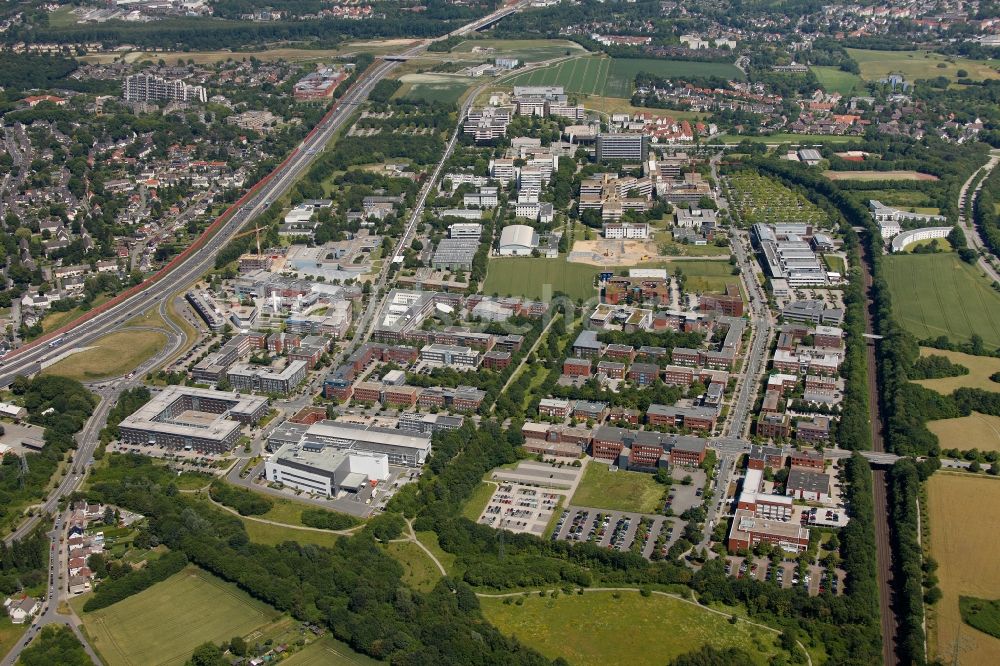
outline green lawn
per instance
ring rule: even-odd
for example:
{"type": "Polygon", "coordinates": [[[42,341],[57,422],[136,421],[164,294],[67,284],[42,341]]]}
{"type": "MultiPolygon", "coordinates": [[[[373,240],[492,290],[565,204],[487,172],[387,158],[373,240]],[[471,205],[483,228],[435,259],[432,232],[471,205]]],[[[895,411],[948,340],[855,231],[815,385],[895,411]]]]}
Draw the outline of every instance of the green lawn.
{"type": "Polygon", "coordinates": [[[256,521],[249,518],[243,518],[244,525],[251,541],[267,545],[277,545],[286,541],[293,541],[303,544],[314,544],[332,548],[341,536],[330,532],[325,532],[308,529],[298,529],[291,526],[286,527],[256,521]]]}
{"type": "Polygon", "coordinates": [[[640,264],[642,268],[658,267],[667,269],[669,274],[673,276],[679,267],[685,278],[685,290],[690,292],[709,293],[723,293],[727,284],[740,284],[739,276],[732,275],[732,267],[727,261],[715,260],[668,261],[640,264]]]}
{"type": "Polygon", "coordinates": [[[911,82],[920,79],[931,79],[942,75],[953,80],[959,78],[958,70],[965,70],[968,78],[975,80],[992,79],[1000,78],[996,68],[1000,63],[972,60],[923,51],[882,51],[848,48],[847,53],[860,65],[861,77],[867,80],[879,80],[891,73],[900,73],[911,82]]]}
{"type": "Polygon", "coordinates": [[[844,260],[842,257],[835,255],[823,255],[823,259],[829,270],[832,271],[837,272],[843,275],[846,271],[846,265],[844,260]]]}
{"type": "Polygon", "coordinates": [[[650,474],[620,470],[611,472],[609,466],[591,461],[587,466],[584,475],[571,500],[571,505],[645,513],[654,513],[658,510],[666,487],[656,482],[650,474]]]}
{"type": "Polygon", "coordinates": [[[189,659],[194,648],[206,641],[219,643],[237,635],[244,636],[277,618],[281,614],[230,584],[196,567],[191,566],[166,580],[106,608],[81,616],[91,644],[99,653],[107,666],[153,666],[183,664],[189,659]]]}
{"type": "Polygon", "coordinates": [[[348,645],[328,635],[326,635],[302,649],[280,663],[290,666],[373,666],[386,663],[371,658],[355,651],[348,645]]]}
{"type": "Polygon", "coordinates": [[[457,572],[456,565],[457,558],[454,554],[444,551],[439,544],[437,534],[431,531],[417,531],[415,533],[417,538],[424,546],[430,550],[450,575],[457,577],[461,577],[461,572],[457,572]]]}
{"type": "Polygon", "coordinates": [[[707,644],[718,648],[737,647],[751,655],[755,663],[763,665],[780,652],[776,644],[777,634],[740,622],[732,626],[726,617],[674,598],[657,595],[644,597],[637,593],[622,592],[617,600],[611,592],[589,592],[582,595],[561,595],[555,599],[536,596],[523,597],[523,605],[507,604],[496,598],[481,598],[480,603],[485,617],[501,630],[552,659],[561,657],[576,666],[604,666],[608,664],[627,664],[631,666],[662,666],[678,656],[707,644]]]}
{"type": "Polygon", "coordinates": [[[918,190],[857,190],[852,193],[863,205],[867,206],[869,200],[877,200],[887,205],[907,208],[916,207],[923,207],[930,203],[930,198],[925,192],[918,190]]]}
{"type": "Polygon", "coordinates": [[[856,94],[864,90],[864,83],[858,75],[844,71],[834,66],[812,66],[811,69],[823,88],[829,93],[839,93],[844,96],[856,94]]]}
{"type": "Polygon", "coordinates": [[[889,284],[895,316],[904,327],[920,339],[933,338],[943,335],[956,342],[967,341],[974,332],[982,337],[987,348],[997,348],[1000,344],[1000,294],[993,290],[989,281],[981,275],[978,269],[963,262],[953,253],[925,255],[902,254],[887,257],[884,263],[886,278],[889,284]]]}
{"type": "Polygon", "coordinates": [[[442,577],[440,571],[424,550],[415,543],[407,541],[391,543],[386,546],[388,553],[402,565],[404,569],[403,581],[412,588],[422,592],[430,592],[442,577]]]}
{"type": "Polygon", "coordinates": [[[588,299],[596,297],[597,293],[594,284],[599,268],[594,266],[567,262],[563,257],[552,259],[524,257],[491,258],[488,268],[488,273],[483,289],[483,293],[525,297],[538,299],[556,292],[562,292],[574,299],[588,299]]]}

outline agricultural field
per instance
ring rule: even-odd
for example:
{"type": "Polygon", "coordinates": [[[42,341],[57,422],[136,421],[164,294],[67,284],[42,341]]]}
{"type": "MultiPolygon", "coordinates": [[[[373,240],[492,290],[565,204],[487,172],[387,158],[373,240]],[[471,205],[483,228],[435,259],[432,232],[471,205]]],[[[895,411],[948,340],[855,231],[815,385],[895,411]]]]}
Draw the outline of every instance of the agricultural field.
{"type": "Polygon", "coordinates": [[[488,273],[484,284],[483,293],[490,295],[495,293],[504,296],[518,296],[535,299],[541,298],[547,293],[562,292],[574,299],[587,300],[598,296],[594,284],[598,270],[593,266],[569,263],[562,257],[555,259],[524,257],[490,258],[488,273]]]}
{"type": "Polygon", "coordinates": [[[778,181],[753,172],[744,170],[727,177],[726,182],[730,195],[729,199],[737,212],[744,227],[748,227],[756,223],[765,223],[806,222],[821,227],[829,226],[829,220],[826,214],[802,195],[790,189],[778,181]]]}
{"type": "Polygon", "coordinates": [[[995,79],[1000,78],[1000,73],[996,69],[1000,62],[970,60],[923,51],[882,51],[848,48],[847,52],[859,65],[862,78],[869,81],[876,81],[884,78],[892,73],[900,73],[910,82],[920,79],[930,79],[943,76],[953,80],[960,78],[958,70],[964,70],[969,78],[974,80],[995,79]]]}
{"type": "Polygon", "coordinates": [[[721,63],[643,59],[614,59],[603,56],[583,56],[516,76],[509,81],[513,85],[561,85],[570,93],[629,99],[633,93],[635,76],[641,71],[664,77],[689,76],[716,76],[721,78],[742,79],[742,74],[733,64],[721,63]]]}
{"type": "Polygon", "coordinates": [[[981,451],[1000,451],[1000,417],[974,412],[968,416],[950,419],[935,420],[927,422],[928,429],[938,437],[941,448],[946,449],[954,448],[959,449],[977,448],[981,451]]]}
{"type": "Polygon", "coordinates": [[[886,257],[884,264],[896,317],[901,324],[919,339],[935,338],[943,335],[956,342],[968,341],[973,333],[980,334],[987,348],[997,348],[1000,344],[1000,296],[977,269],[963,262],[953,253],[916,255],[906,254],[886,257]]]}
{"type": "Polygon", "coordinates": [[[373,666],[386,663],[371,658],[355,651],[349,645],[327,635],[310,644],[300,651],[295,653],[280,663],[289,666],[373,666]]]}
{"type": "Polygon", "coordinates": [[[219,643],[237,635],[245,636],[281,616],[276,610],[252,598],[232,584],[223,581],[203,570],[190,566],[166,580],[106,608],[82,615],[83,624],[91,643],[108,666],[149,666],[182,665],[189,659],[194,648],[207,641],[219,643]]]}
{"type": "Polygon", "coordinates": [[[828,179],[836,181],[845,180],[872,181],[890,181],[894,180],[905,181],[935,181],[940,180],[935,176],[916,171],[906,170],[872,171],[868,170],[848,171],[834,171],[828,170],[823,173],[828,179]]]}
{"type": "Polygon", "coordinates": [[[993,373],[1000,372],[1000,358],[970,355],[955,351],[942,350],[926,347],[920,347],[921,356],[935,355],[947,357],[951,362],[964,366],[970,370],[969,374],[960,376],[921,380],[915,382],[943,394],[949,394],[958,388],[965,387],[978,388],[989,391],[1000,391],[1000,385],[989,378],[993,373]]]}
{"type": "Polygon", "coordinates": [[[560,657],[577,666],[599,666],[622,663],[637,666],[663,665],[683,653],[695,650],[706,644],[719,648],[738,647],[749,653],[757,664],[765,664],[780,651],[776,645],[777,633],[741,622],[729,624],[729,614],[716,613],[692,603],[661,595],[645,597],[633,592],[612,593],[595,591],[579,595],[561,595],[555,599],[533,595],[521,598],[522,605],[506,603],[500,598],[480,598],[480,604],[485,617],[506,634],[515,636],[521,641],[552,659],[560,657]]]}
{"type": "Polygon", "coordinates": [[[163,332],[151,330],[131,330],[112,333],[97,340],[88,349],[71,355],[44,369],[43,374],[59,375],[82,381],[92,381],[106,378],[123,376],[151,357],[167,343],[167,337],[163,332]]]}
{"type": "Polygon", "coordinates": [[[829,93],[839,93],[845,97],[858,94],[865,90],[862,78],[852,72],[846,72],[835,66],[811,66],[811,70],[825,91],[829,93]]]}
{"type": "Polygon", "coordinates": [[[656,513],[660,507],[666,487],[656,482],[651,474],[621,470],[611,471],[607,465],[593,462],[589,463],[569,504],[576,506],[644,513],[656,513]]]}
{"type": "Polygon", "coordinates": [[[451,49],[450,54],[462,54],[467,53],[471,56],[480,56],[487,59],[499,56],[517,58],[526,63],[540,62],[575,54],[585,54],[586,50],[575,42],[561,39],[545,40],[516,40],[476,39],[463,42],[451,49]]]}
{"type": "Polygon", "coordinates": [[[1000,527],[1000,479],[983,475],[973,476],[969,474],[938,472],[928,480],[928,505],[931,553],[938,563],[939,586],[943,595],[931,617],[928,633],[928,658],[951,662],[957,645],[962,665],[983,665],[996,664],[996,657],[1000,652],[1000,640],[962,623],[958,597],[965,595],[986,599],[1000,599],[1000,568],[996,564],[996,535],[1000,527]]]}
{"type": "Polygon", "coordinates": [[[438,101],[448,103],[457,103],[475,81],[471,78],[449,74],[425,73],[404,74],[400,79],[403,85],[395,95],[396,98],[420,101],[438,101]]]}

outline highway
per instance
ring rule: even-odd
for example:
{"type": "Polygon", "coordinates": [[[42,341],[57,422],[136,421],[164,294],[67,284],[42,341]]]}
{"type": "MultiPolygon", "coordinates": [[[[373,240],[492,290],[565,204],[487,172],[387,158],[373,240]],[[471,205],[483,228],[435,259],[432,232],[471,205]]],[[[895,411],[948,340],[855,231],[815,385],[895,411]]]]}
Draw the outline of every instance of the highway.
{"type": "Polygon", "coordinates": [[[994,258],[990,251],[985,245],[973,220],[968,219],[966,212],[966,205],[968,201],[974,204],[982,187],[983,182],[990,174],[1000,161],[1000,155],[993,154],[987,163],[974,172],[961,187],[958,202],[958,223],[963,230],[970,247],[980,253],[977,264],[992,281],[1000,282],[1000,272],[990,263],[994,258]],[[968,191],[972,183],[982,176],[970,196],[968,191]]]}

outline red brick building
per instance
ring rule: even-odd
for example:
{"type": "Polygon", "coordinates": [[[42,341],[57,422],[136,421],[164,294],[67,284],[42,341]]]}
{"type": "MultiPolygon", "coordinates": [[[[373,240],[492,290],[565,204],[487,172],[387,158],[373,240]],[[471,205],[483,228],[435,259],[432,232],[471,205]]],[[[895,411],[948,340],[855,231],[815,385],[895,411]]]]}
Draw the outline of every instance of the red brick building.
{"type": "Polygon", "coordinates": [[[563,364],[562,373],[564,376],[577,377],[591,377],[591,360],[588,358],[578,358],[572,357],[566,359],[563,364]]]}

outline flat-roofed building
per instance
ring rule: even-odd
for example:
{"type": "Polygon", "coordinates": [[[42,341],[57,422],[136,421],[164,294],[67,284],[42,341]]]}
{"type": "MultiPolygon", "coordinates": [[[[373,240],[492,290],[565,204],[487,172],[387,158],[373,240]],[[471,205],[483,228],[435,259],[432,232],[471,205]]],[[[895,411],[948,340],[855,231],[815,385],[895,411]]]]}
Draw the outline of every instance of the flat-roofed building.
{"type": "Polygon", "coordinates": [[[789,471],[786,483],[786,495],[796,499],[824,502],[830,500],[830,493],[831,479],[827,474],[797,467],[792,467],[789,471]]]}
{"type": "Polygon", "coordinates": [[[308,426],[287,422],[277,427],[268,437],[268,450],[278,451],[287,444],[291,443],[303,446],[309,442],[350,452],[386,454],[389,464],[401,466],[421,466],[431,451],[431,439],[429,435],[393,429],[327,420],[322,420],[308,426]]]}
{"type": "Polygon", "coordinates": [[[358,494],[370,483],[386,480],[389,476],[389,463],[387,454],[370,452],[350,451],[318,442],[307,441],[300,444],[286,443],[265,461],[265,476],[270,483],[278,483],[307,492],[333,498],[343,492],[358,494]]]}
{"type": "Polygon", "coordinates": [[[538,410],[540,415],[559,418],[565,418],[570,415],[572,408],[572,404],[568,399],[544,398],[540,400],[538,410]]]}
{"type": "Polygon", "coordinates": [[[761,518],[746,510],[737,509],[730,532],[727,545],[730,552],[736,552],[742,550],[750,550],[762,541],[770,543],[789,553],[796,553],[803,552],[808,548],[809,540],[809,533],[808,529],[794,523],[761,518]]]}
{"type": "Polygon", "coordinates": [[[267,413],[269,403],[266,398],[241,395],[237,393],[187,387],[171,386],[156,395],[145,405],[124,419],[119,426],[121,441],[129,444],[144,445],[162,445],[171,449],[189,448],[214,453],[225,453],[235,445],[241,434],[242,425],[255,423],[267,413]]]}

